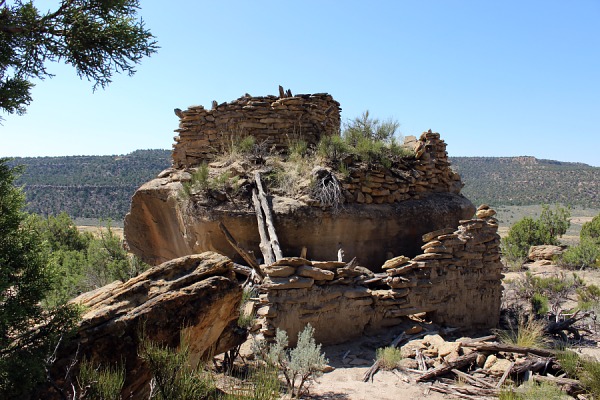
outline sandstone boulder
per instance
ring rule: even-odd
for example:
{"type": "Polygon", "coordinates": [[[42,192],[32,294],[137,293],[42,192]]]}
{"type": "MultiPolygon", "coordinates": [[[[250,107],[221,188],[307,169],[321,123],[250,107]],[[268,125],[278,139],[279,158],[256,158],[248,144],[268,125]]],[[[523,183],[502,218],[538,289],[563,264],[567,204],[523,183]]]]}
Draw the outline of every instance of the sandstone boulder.
{"type": "MultiPolygon", "coordinates": [[[[147,398],[151,376],[147,367],[137,354],[142,332],[151,341],[171,347],[177,347],[183,334],[190,343],[190,362],[194,365],[201,359],[213,354],[219,354],[244,341],[247,333],[236,329],[242,291],[232,270],[233,264],[229,258],[213,252],[206,252],[202,254],[182,257],[159,265],[124,283],[116,282],[80,296],[71,301],[82,305],[85,310],[74,339],[66,343],[60,348],[50,373],[59,386],[68,384],[64,379],[65,373],[75,358],[86,358],[97,364],[110,365],[121,363],[125,364],[126,376],[123,397],[133,393],[132,399],[147,398]]],[[[61,398],[50,390],[42,398],[61,398]]]]}
{"type": "Polygon", "coordinates": [[[540,245],[538,246],[531,246],[528,255],[528,259],[532,261],[543,260],[552,260],[556,257],[561,255],[564,251],[562,247],[558,246],[548,245],[540,245]]]}

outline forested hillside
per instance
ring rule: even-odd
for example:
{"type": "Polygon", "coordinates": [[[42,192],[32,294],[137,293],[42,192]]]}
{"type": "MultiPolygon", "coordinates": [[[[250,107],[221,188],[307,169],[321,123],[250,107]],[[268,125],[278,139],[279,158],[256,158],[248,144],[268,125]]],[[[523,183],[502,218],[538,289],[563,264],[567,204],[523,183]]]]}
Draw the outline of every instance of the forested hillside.
{"type": "MultiPolygon", "coordinates": [[[[57,157],[15,158],[11,164],[24,164],[26,168],[18,183],[24,186],[30,211],[44,215],[55,214],[65,211],[73,218],[110,218],[118,221],[122,220],[129,209],[131,196],[140,185],[153,178],[162,170],[170,166],[172,153],[168,150],[139,150],[130,154],[119,156],[79,156],[57,157]]],[[[487,203],[494,206],[505,205],[526,205],[546,203],[559,203],[600,209],[600,168],[582,164],[537,159],[533,157],[450,157],[453,166],[461,175],[465,186],[462,193],[476,204],[487,203]]]]}
{"type": "Polygon", "coordinates": [[[24,186],[29,211],[44,215],[56,215],[65,210],[72,218],[110,218],[116,220],[122,220],[129,209],[131,196],[140,185],[153,178],[162,170],[170,166],[172,153],[168,150],[138,150],[126,155],[104,156],[28,157],[26,158],[18,157],[11,161],[11,165],[25,165],[25,171],[16,183],[24,186]]]}
{"type": "Polygon", "coordinates": [[[532,157],[451,157],[450,160],[454,169],[459,172],[465,184],[462,193],[476,204],[487,203],[495,206],[502,205],[526,205],[546,203],[550,204],[555,203],[592,208],[600,208],[600,168],[580,163],[573,163],[539,159],[532,157]]]}

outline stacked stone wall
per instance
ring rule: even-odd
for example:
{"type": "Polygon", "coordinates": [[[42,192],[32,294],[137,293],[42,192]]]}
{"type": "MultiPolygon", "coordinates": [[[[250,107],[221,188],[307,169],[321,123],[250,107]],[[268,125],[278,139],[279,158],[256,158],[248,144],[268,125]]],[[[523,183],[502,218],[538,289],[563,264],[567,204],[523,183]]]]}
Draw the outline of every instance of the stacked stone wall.
{"type": "Polygon", "coordinates": [[[460,221],[458,229],[450,228],[423,235],[423,253],[411,259],[401,256],[389,260],[383,265],[384,273],[374,274],[365,268],[349,266],[342,262],[318,262],[295,258],[284,259],[264,269],[268,277],[260,298],[260,307],[257,313],[262,320],[261,332],[266,337],[273,337],[277,328],[285,330],[292,341],[308,322],[314,327],[316,339],[323,343],[337,343],[373,331],[399,324],[406,316],[426,312],[436,323],[465,328],[490,328],[498,323],[502,290],[498,227],[494,211],[483,205],[478,209],[476,218],[460,221]]]}
{"type": "Polygon", "coordinates": [[[391,168],[384,168],[380,165],[377,169],[359,168],[349,167],[350,172],[348,178],[342,181],[346,203],[382,204],[422,198],[429,193],[440,192],[460,193],[463,186],[460,176],[451,169],[446,148],[446,143],[440,139],[440,134],[430,131],[423,133],[418,140],[407,141],[404,145],[415,151],[415,158],[408,157],[395,162],[391,168]]]}
{"type": "Polygon", "coordinates": [[[176,168],[194,167],[203,162],[210,162],[216,155],[221,154],[230,147],[232,142],[246,136],[253,136],[257,143],[262,143],[269,148],[284,149],[294,140],[301,139],[312,145],[317,143],[322,135],[339,134],[340,124],[340,105],[331,95],[324,93],[316,94],[301,94],[293,96],[275,96],[253,97],[247,95],[228,103],[216,104],[209,110],[201,106],[193,106],[180,113],[180,122],[173,148],[173,163],[176,168]]]}

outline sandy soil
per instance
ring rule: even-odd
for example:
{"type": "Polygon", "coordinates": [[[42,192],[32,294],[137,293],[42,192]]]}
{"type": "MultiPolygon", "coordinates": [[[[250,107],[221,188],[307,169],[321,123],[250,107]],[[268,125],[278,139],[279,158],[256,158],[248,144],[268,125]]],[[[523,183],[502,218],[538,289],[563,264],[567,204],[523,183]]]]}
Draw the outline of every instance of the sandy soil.
{"type": "MultiPolygon", "coordinates": [[[[420,398],[436,400],[450,397],[429,390],[429,384],[418,384],[410,382],[408,373],[402,373],[398,371],[380,371],[375,374],[372,382],[363,382],[363,377],[365,373],[374,362],[376,348],[387,346],[393,339],[393,335],[380,335],[378,336],[366,337],[347,343],[323,348],[331,366],[335,367],[334,371],[325,374],[315,383],[310,387],[310,394],[307,399],[379,400],[391,400],[420,398]]],[[[401,332],[396,328],[392,331],[396,333],[401,332]]]]}

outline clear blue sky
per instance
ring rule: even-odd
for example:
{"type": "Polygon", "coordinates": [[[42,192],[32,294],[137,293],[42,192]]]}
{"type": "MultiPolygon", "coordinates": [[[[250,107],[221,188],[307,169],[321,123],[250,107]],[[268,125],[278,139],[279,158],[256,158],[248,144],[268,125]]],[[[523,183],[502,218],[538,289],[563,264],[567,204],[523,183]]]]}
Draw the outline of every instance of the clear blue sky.
{"type": "MultiPolygon", "coordinates": [[[[447,143],[450,156],[512,156],[523,155],[600,165],[600,0],[556,1],[316,1],[171,1],[145,0],[140,13],[162,47],[156,55],[143,61],[134,77],[118,76],[109,88],[92,93],[92,84],[78,79],[73,69],[60,65],[51,66],[57,77],[36,83],[32,102],[25,116],[6,115],[1,130],[0,156],[124,154],[137,149],[170,148],[178,121],[172,109],[233,100],[247,92],[253,95],[277,94],[278,84],[295,93],[329,92],[342,104],[344,119],[352,118],[368,108],[373,116],[398,119],[403,135],[417,135],[428,128],[439,132],[447,143]]],[[[54,8],[55,1],[37,1],[40,9],[54,8]]]]}

